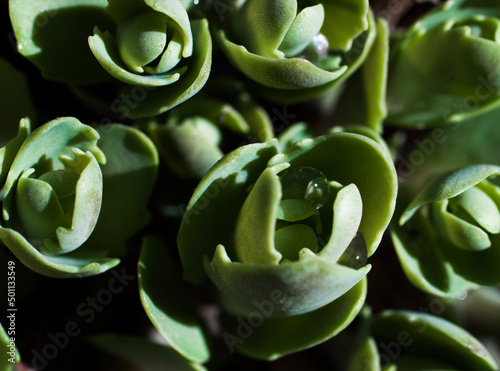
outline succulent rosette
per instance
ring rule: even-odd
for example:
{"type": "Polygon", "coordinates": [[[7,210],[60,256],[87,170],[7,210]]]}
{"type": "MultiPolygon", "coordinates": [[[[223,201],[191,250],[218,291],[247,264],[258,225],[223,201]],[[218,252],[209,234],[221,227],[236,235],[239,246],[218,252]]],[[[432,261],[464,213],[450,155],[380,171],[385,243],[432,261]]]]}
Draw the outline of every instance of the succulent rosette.
{"type": "Polygon", "coordinates": [[[496,268],[500,262],[500,189],[496,178],[500,171],[500,167],[492,165],[472,165],[444,173],[430,181],[410,203],[402,201],[402,205],[408,205],[399,217],[399,223],[393,223],[392,235],[397,254],[405,272],[412,283],[421,289],[432,294],[445,297],[458,297],[468,290],[473,289],[481,285],[490,286],[500,285],[500,275],[496,268]]]}
{"type": "MultiPolygon", "coordinates": [[[[237,350],[255,358],[271,359],[315,345],[332,337],[346,327],[360,310],[366,295],[366,275],[371,268],[366,259],[375,252],[394,210],[397,185],[394,166],[386,151],[376,142],[362,135],[350,133],[335,133],[297,142],[281,153],[277,140],[243,146],[229,153],[213,166],[200,182],[191,199],[183,218],[177,240],[184,278],[189,284],[200,285],[208,282],[215,288],[224,311],[222,316],[223,338],[230,351],[237,350]],[[241,334],[241,321],[248,321],[249,333],[241,334]],[[307,327],[300,337],[292,335],[307,327]]],[[[164,323],[169,315],[159,310],[152,297],[160,302],[163,295],[153,288],[155,246],[151,246],[143,251],[141,280],[150,288],[144,290],[146,310],[155,324],[169,341],[175,337],[164,323]]],[[[189,354],[182,346],[177,346],[180,353],[189,354]]],[[[164,269],[158,269],[158,275],[165,276],[164,269]]]]}
{"type": "Polygon", "coordinates": [[[497,106],[500,102],[500,92],[498,78],[500,71],[497,64],[491,62],[499,59],[500,43],[497,30],[500,24],[500,6],[497,2],[460,0],[453,0],[445,2],[414,23],[397,41],[391,51],[389,66],[388,97],[389,120],[391,124],[408,127],[424,127],[441,125],[459,121],[480,114],[497,106]]]}
{"type": "MultiPolygon", "coordinates": [[[[177,0],[150,1],[146,0],[76,0],[72,1],[47,0],[38,2],[10,1],[10,15],[17,40],[18,51],[40,68],[45,78],[79,86],[111,83],[106,100],[112,111],[133,118],[154,116],[166,111],[196,94],[204,85],[210,73],[212,44],[207,21],[203,19],[191,20],[181,1],[177,0]]],[[[97,89],[87,88],[81,90],[87,94],[102,95],[102,84],[97,89]]]]}
{"type": "Polygon", "coordinates": [[[234,105],[218,99],[206,97],[195,97],[168,112],[166,117],[161,116],[137,121],[137,125],[149,135],[157,147],[162,158],[168,166],[181,178],[201,179],[206,173],[224,154],[224,148],[230,148],[227,137],[231,136],[235,138],[237,143],[256,141],[267,141],[274,137],[271,119],[265,110],[254,102],[247,93],[239,93],[234,105]]]}
{"type": "Polygon", "coordinates": [[[222,50],[233,65],[244,74],[259,85],[260,90],[269,98],[275,100],[295,102],[314,97],[337,85],[353,73],[365,60],[374,41],[377,27],[367,0],[345,1],[332,0],[305,2],[294,0],[278,0],[274,1],[254,0],[246,0],[227,7],[233,11],[224,18],[225,23],[217,34],[222,50]]]}
{"type": "Polygon", "coordinates": [[[30,122],[26,119],[21,120],[18,136],[0,150],[1,163],[0,182],[3,186],[2,213],[0,240],[22,263],[32,270],[50,277],[80,277],[101,273],[117,265],[125,251],[125,241],[147,223],[148,215],[145,205],[153,186],[158,158],[156,151],[150,140],[137,130],[116,124],[105,127],[101,133],[71,117],[63,117],[46,123],[31,133],[30,122]],[[129,199],[134,200],[128,204],[126,214],[120,204],[129,199]],[[140,174],[144,177],[138,180],[132,179],[140,174]]]}
{"type": "Polygon", "coordinates": [[[469,332],[449,321],[431,314],[410,311],[394,310],[387,310],[368,318],[364,334],[360,337],[358,345],[351,359],[348,369],[350,371],[367,370],[375,371],[384,370],[388,371],[423,370],[467,370],[474,371],[478,370],[491,371],[498,370],[498,365],[495,359],[485,346],[469,332]]]}

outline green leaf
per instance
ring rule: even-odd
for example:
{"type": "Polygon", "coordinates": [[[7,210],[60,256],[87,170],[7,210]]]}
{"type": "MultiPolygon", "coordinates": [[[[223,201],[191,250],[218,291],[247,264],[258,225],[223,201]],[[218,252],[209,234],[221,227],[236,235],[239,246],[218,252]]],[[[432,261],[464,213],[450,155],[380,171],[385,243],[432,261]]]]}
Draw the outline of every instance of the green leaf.
{"type": "Polygon", "coordinates": [[[389,114],[388,121],[393,125],[418,128],[448,124],[477,116],[494,108],[500,104],[498,87],[487,83],[486,87],[484,81],[496,81],[500,73],[497,65],[489,62],[498,58],[500,50],[497,46],[496,30],[499,24],[500,10],[497,3],[482,4],[460,0],[446,3],[436,8],[409,28],[394,46],[391,53],[389,82],[387,90],[389,114]]]}
{"type": "MultiPolygon", "coordinates": [[[[409,196],[403,192],[397,203],[398,207],[391,225],[391,237],[401,265],[407,277],[413,285],[424,291],[436,296],[454,298],[472,289],[476,289],[477,285],[469,275],[473,270],[471,266],[463,270],[458,269],[454,263],[455,252],[466,251],[453,247],[446,249],[449,243],[437,236],[427,216],[423,214],[421,209],[402,227],[396,222],[401,214],[405,205],[409,202],[409,196]],[[465,276],[460,275],[459,271],[466,272],[465,276]],[[452,255],[446,254],[447,250],[451,250],[452,255]]],[[[482,259],[475,254],[475,258],[469,256],[469,259],[482,259]]]]}
{"type": "Polygon", "coordinates": [[[274,235],[276,219],[281,197],[281,186],[278,178],[272,169],[266,169],[260,176],[242,206],[236,222],[234,234],[235,234],[234,240],[236,255],[238,259],[241,263],[258,263],[277,264],[281,259],[281,255],[274,247],[274,235]]]}
{"type": "Polygon", "coordinates": [[[83,256],[77,256],[72,253],[56,256],[51,256],[45,255],[40,252],[27,241],[19,232],[6,228],[0,228],[0,239],[5,246],[26,266],[30,269],[38,273],[49,277],[58,278],[70,278],[92,276],[102,273],[114,267],[120,263],[120,259],[95,256],[93,257],[85,254],[79,254],[83,256]]]}
{"type": "Polygon", "coordinates": [[[366,59],[361,66],[347,82],[337,107],[342,107],[336,111],[336,117],[345,125],[351,124],[358,125],[364,125],[374,130],[380,134],[383,130],[383,122],[387,116],[386,95],[387,76],[388,72],[389,42],[389,30],[387,22],[382,19],[377,19],[376,24],[377,30],[376,38],[366,59]]]}
{"type": "Polygon", "coordinates": [[[296,18],[298,5],[296,0],[279,0],[271,2],[263,0],[247,0],[239,10],[235,17],[233,28],[234,32],[244,46],[252,53],[270,58],[283,58],[283,52],[278,50],[285,36],[296,18]]]}
{"type": "MultiPolygon", "coordinates": [[[[358,189],[361,196],[363,207],[363,216],[358,230],[363,233],[368,249],[368,256],[371,256],[376,249],[391,218],[394,210],[397,191],[397,183],[395,169],[389,154],[376,142],[362,135],[347,133],[331,133],[312,139],[305,139],[294,144],[282,154],[274,157],[270,162],[269,166],[287,162],[293,167],[308,166],[317,169],[323,173],[329,181],[333,181],[343,184],[354,184],[358,189]]],[[[325,222],[323,215],[321,220],[325,222]]]]}
{"type": "Polygon", "coordinates": [[[273,140],[262,144],[252,144],[241,147],[224,156],[218,163],[211,168],[198,185],[192,196],[182,220],[177,241],[186,280],[192,283],[201,283],[205,276],[203,261],[204,256],[213,256],[218,243],[227,246],[232,245],[235,221],[248,194],[247,188],[255,182],[266,167],[269,159],[279,152],[277,141],[273,140]]]}
{"type": "Polygon", "coordinates": [[[348,326],[362,308],[366,295],[366,280],[364,279],[341,297],[327,305],[314,311],[300,315],[281,318],[268,318],[267,313],[272,312],[274,305],[271,297],[265,298],[271,302],[261,302],[259,308],[252,312],[252,316],[238,317],[223,315],[221,319],[224,327],[222,337],[230,352],[235,348],[241,353],[254,358],[269,360],[273,360],[282,356],[314,346],[327,340],[336,335],[348,326]]]}
{"type": "Polygon", "coordinates": [[[174,170],[177,175],[183,178],[188,178],[201,179],[206,173],[223,155],[223,153],[219,146],[221,139],[221,134],[218,128],[211,122],[201,117],[194,116],[189,118],[184,119],[179,123],[159,125],[156,121],[150,121],[146,126],[146,131],[155,143],[162,158],[170,168],[174,170]]]}
{"type": "Polygon", "coordinates": [[[89,150],[99,163],[105,162],[105,156],[96,144],[99,137],[98,133],[90,127],[79,122],[77,119],[69,117],[61,117],[41,126],[28,136],[21,145],[9,171],[4,187],[3,217],[8,226],[10,218],[10,208],[13,201],[13,188],[18,179],[25,170],[36,167],[38,172],[42,173],[56,169],[65,167],[64,162],[66,158],[74,158],[73,147],[85,152],[89,150]]]}
{"type": "Polygon", "coordinates": [[[306,225],[302,224],[292,224],[276,230],[274,239],[275,249],[282,255],[283,259],[294,261],[298,260],[300,251],[304,248],[307,248],[314,253],[318,253],[318,243],[316,235],[313,229],[306,225]]]}
{"type": "Polygon", "coordinates": [[[424,205],[433,202],[446,200],[454,197],[484,180],[490,176],[500,174],[500,167],[492,165],[471,165],[442,175],[427,184],[422,190],[408,206],[402,215],[399,221],[400,225],[406,223],[419,208],[424,205]]]}
{"type": "Polygon", "coordinates": [[[107,1],[103,0],[28,0],[9,0],[9,7],[10,18],[17,41],[17,48],[20,54],[27,58],[40,69],[45,79],[74,84],[94,84],[108,81],[109,77],[97,62],[88,48],[87,39],[95,26],[105,29],[113,29],[114,23],[106,11],[107,1]]]}
{"type": "Polygon", "coordinates": [[[443,236],[449,238],[452,243],[456,246],[467,250],[476,251],[483,250],[491,246],[491,243],[487,233],[480,228],[446,211],[448,201],[436,201],[431,204],[431,211],[434,218],[434,226],[437,232],[443,236]]]}
{"type": "Polygon", "coordinates": [[[173,371],[207,371],[203,366],[191,362],[180,355],[170,348],[150,341],[145,339],[137,338],[125,335],[107,333],[91,336],[89,340],[92,344],[108,353],[119,357],[138,366],[140,370],[149,371],[158,371],[167,369],[173,371]]]}
{"type": "Polygon", "coordinates": [[[313,37],[319,33],[324,21],[324,9],[322,4],[318,4],[303,9],[299,12],[294,20],[279,47],[279,50],[285,54],[285,57],[290,57],[295,56],[304,50],[311,41],[313,37]]]}
{"type": "Polygon", "coordinates": [[[19,123],[19,127],[17,136],[13,139],[6,145],[0,148],[0,184],[3,185],[7,177],[13,162],[18,153],[21,146],[30,133],[31,131],[31,126],[29,118],[23,118],[19,123]]]}
{"type": "Polygon", "coordinates": [[[143,75],[137,73],[142,71],[134,71],[130,72],[119,51],[116,38],[107,31],[103,32],[96,28],[94,28],[94,35],[89,37],[89,46],[96,59],[107,72],[117,79],[125,83],[133,85],[138,85],[148,87],[158,87],[172,84],[178,81],[185,69],[181,70],[180,69],[169,71],[167,73],[156,75],[143,75]]]}
{"type": "Polygon", "coordinates": [[[370,371],[381,371],[380,362],[380,358],[376,341],[371,337],[367,337],[362,343],[355,351],[349,363],[348,371],[357,371],[361,370],[370,371]]]}
{"type": "Polygon", "coordinates": [[[217,35],[226,55],[235,66],[246,75],[257,82],[265,86],[281,89],[294,89],[292,90],[318,87],[329,83],[337,79],[345,73],[348,67],[342,66],[333,71],[326,71],[316,66],[308,60],[301,58],[288,58],[284,59],[274,58],[264,56],[250,52],[245,47],[232,42],[226,36],[225,32],[221,30],[217,35]],[[297,71],[302,71],[298,75],[297,71]]]}
{"type": "Polygon", "coordinates": [[[183,281],[177,260],[174,255],[160,239],[149,235],[144,239],[138,266],[139,286],[141,301],[148,316],[156,328],[172,347],[183,356],[192,361],[202,363],[207,361],[210,356],[209,347],[203,329],[201,319],[195,311],[195,303],[186,294],[189,290],[189,286],[183,281]]]}
{"type": "Polygon", "coordinates": [[[333,19],[336,21],[329,21],[324,23],[321,31],[327,38],[329,42],[329,49],[338,50],[345,52],[352,48],[354,40],[364,31],[369,28],[369,2],[366,0],[338,0],[334,1],[323,1],[322,3],[325,8],[326,19],[333,19]]]}
{"type": "Polygon", "coordinates": [[[356,235],[363,215],[363,203],[359,192],[355,184],[350,184],[340,190],[337,194],[333,207],[333,224],[331,236],[327,244],[318,255],[319,256],[332,262],[336,262],[342,255],[356,235]]]}
{"type": "Polygon", "coordinates": [[[363,279],[370,269],[370,265],[356,270],[318,258],[307,248],[302,250],[299,254],[299,261],[291,262],[278,265],[255,263],[247,263],[231,262],[224,247],[219,244],[212,262],[205,258],[205,269],[214,284],[221,292],[223,302],[229,311],[237,315],[248,315],[256,311],[261,303],[270,299],[273,303],[273,311],[266,316],[270,318],[289,317],[312,312],[336,300],[347,292],[363,279]]]}
{"type": "Polygon", "coordinates": [[[126,243],[129,238],[149,224],[150,218],[146,205],[151,195],[156,179],[159,161],[157,150],[153,143],[145,134],[134,128],[119,124],[111,124],[97,128],[102,137],[97,143],[106,156],[107,160],[106,164],[101,166],[103,177],[103,200],[98,222],[93,232],[85,246],[89,249],[95,250],[107,250],[111,255],[122,256],[126,253],[126,243]]]}
{"type": "Polygon", "coordinates": [[[408,342],[412,342],[405,348],[405,352],[401,359],[410,356],[446,364],[456,369],[478,370],[498,370],[498,365],[483,344],[482,344],[468,332],[454,324],[446,320],[429,314],[405,311],[396,311],[386,310],[374,318],[372,322],[372,331],[374,335],[381,336],[386,340],[398,339],[404,331],[408,342]]]}
{"type": "MultiPolygon", "coordinates": [[[[204,19],[200,20],[192,20],[191,26],[194,43],[191,57],[186,60],[186,71],[182,74],[177,82],[169,85],[159,86],[152,88],[143,88],[147,96],[146,99],[133,105],[120,106],[120,112],[123,111],[124,115],[134,119],[145,117],[150,117],[158,115],[176,106],[190,98],[200,91],[205,84],[210,73],[212,58],[212,41],[207,20],[204,19]]],[[[118,96],[130,96],[137,87],[125,85],[120,87],[118,96]]],[[[151,83],[153,80],[147,80],[151,83]]]]}

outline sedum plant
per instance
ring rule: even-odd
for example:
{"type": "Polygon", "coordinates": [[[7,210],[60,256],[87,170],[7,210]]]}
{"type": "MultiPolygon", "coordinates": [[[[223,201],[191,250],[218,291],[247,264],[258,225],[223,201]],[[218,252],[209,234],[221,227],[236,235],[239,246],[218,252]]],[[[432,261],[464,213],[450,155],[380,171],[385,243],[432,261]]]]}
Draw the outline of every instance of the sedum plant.
{"type": "Polygon", "coordinates": [[[392,229],[393,242],[405,272],[412,283],[423,290],[438,296],[457,297],[469,290],[482,285],[495,286],[500,284],[500,276],[495,268],[500,260],[499,236],[500,232],[500,190],[495,178],[499,173],[500,167],[492,165],[471,165],[438,176],[428,183],[406,208],[392,229]]]}
{"type": "Polygon", "coordinates": [[[0,182],[3,186],[2,211],[2,222],[0,230],[0,240],[27,267],[41,274],[53,277],[77,277],[93,275],[106,271],[119,263],[119,256],[124,254],[125,240],[147,223],[145,204],[152,189],[158,160],[156,150],[148,138],[137,130],[116,124],[106,128],[101,139],[96,130],[68,116],[50,121],[32,132],[28,118],[21,120],[18,136],[0,150],[1,167],[0,182]],[[127,214],[113,218],[120,209],[120,203],[132,192],[140,192],[136,197],[138,201],[130,203],[127,214]],[[130,224],[130,228],[115,233],[117,223],[130,224]],[[144,179],[132,181],[131,176],[132,172],[142,173],[144,179]],[[116,194],[115,178],[121,178],[120,193],[116,194]],[[123,154],[130,148],[135,148],[135,152],[129,155],[123,154]],[[131,162],[125,163],[118,161],[127,158],[131,162]]]}
{"type": "Polygon", "coordinates": [[[180,178],[195,179],[201,179],[212,166],[223,156],[227,141],[226,137],[232,135],[239,138],[241,143],[253,141],[266,141],[274,138],[271,119],[265,110],[256,104],[247,93],[238,93],[234,104],[230,104],[218,99],[206,97],[196,97],[169,112],[166,117],[158,117],[136,121],[137,125],[149,135],[157,147],[163,160],[180,178]]]}
{"type": "Polygon", "coordinates": [[[261,0],[248,0],[235,3],[231,15],[217,35],[222,50],[233,65],[244,74],[259,85],[261,90],[269,99],[274,100],[295,102],[314,97],[338,85],[354,72],[365,60],[375,39],[377,26],[367,0],[346,1],[330,0],[310,3],[293,0],[267,1],[261,0]]]}
{"type": "MultiPolygon", "coordinates": [[[[272,359],[313,346],[334,336],[352,321],[364,303],[366,292],[365,276],[371,268],[366,259],[375,252],[393,213],[397,188],[394,167],[386,151],[376,142],[362,135],[350,133],[333,133],[297,142],[281,153],[276,140],[243,146],[223,157],[203,178],[194,192],[183,218],[177,240],[184,278],[190,284],[210,283],[216,290],[218,298],[224,310],[222,317],[223,339],[230,351],[237,350],[255,358],[272,359]],[[239,332],[242,321],[250,323],[251,336],[245,337],[239,332]],[[300,337],[291,335],[305,326],[310,329],[300,337]],[[359,161],[367,157],[371,161],[359,161]]],[[[167,289],[163,295],[151,288],[142,290],[144,306],[154,324],[178,351],[199,361],[207,360],[207,352],[193,356],[188,345],[180,345],[179,336],[169,331],[169,327],[182,327],[169,312],[157,309],[173,289],[167,289]],[[162,325],[166,317],[170,317],[169,326],[162,325]]],[[[152,245],[143,249],[141,283],[150,288],[152,280],[166,277],[160,268],[154,269],[153,252],[162,250],[152,245]]],[[[202,332],[198,331],[200,342],[204,343],[202,332]]],[[[165,281],[170,286],[173,280],[165,281]]]]}
{"type": "MultiPolygon", "coordinates": [[[[135,0],[118,1],[114,0],[74,0],[69,2],[57,0],[39,0],[35,1],[11,1],[9,10],[19,52],[39,67],[46,79],[82,86],[86,85],[107,84],[112,92],[107,102],[112,111],[131,118],[148,117],[162,113],[188,99],[199,91],[207,81],[211,65],[212,43],[206,19],[191,20],[182,2],[178,0],[161,1],[135,0]],[[40,26],[40,19],[44,20],[44,26],[40,26]]],[[[99,91],[93,91],[94,96],[101,97],[99,91]]]]}
{"type": "Polygon", "coordinates": [[[392,124],[405,127],[425,127],[442,125],[460,121],[483,113],[497,106],[500,102],[500,93],[498,81],[499,70],[497,65],[489,62],[498,59],[500,51],[497,31],[500,20],[500,5],[496,2],[492,1],[450,0],[435,8],[408,28],[398,39],[391,51],[387,92],[387,98],[389,113],[388,121],[392,124]]]}
{"type": "Polygon", "coordinates": [[[457,325],[444,319],[431,314],[399,310],[386,310],[366,319],[366,328],[360,337],[358,345],[351,359],[348,369],[350,371],[365,370],[375,371],[384,370],[388,371],[431,370],[468,370],[472,371],[487,370],[498,370],[498,364],[484,345],[468,332],[457,325]]]}

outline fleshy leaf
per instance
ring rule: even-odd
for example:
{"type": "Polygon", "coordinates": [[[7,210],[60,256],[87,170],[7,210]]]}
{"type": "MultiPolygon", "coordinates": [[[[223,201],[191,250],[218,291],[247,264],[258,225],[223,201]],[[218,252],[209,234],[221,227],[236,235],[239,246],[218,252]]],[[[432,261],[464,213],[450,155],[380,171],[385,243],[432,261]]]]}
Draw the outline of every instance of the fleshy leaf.
{"type": "Polygon", "coordinates": [[[102,138],[97,142],[107,158],[107,163],[101,167],[103,178],[103,201],[97,225],[85,246],[93,250],[107,250],[113,255],[122,256],[125,252],[125,244],[129,238],[147,225],[150,219],[146,206],[154,186],[158,169],[159,158],[156,148],[152,142],[145,134],[134,128],[118,124],[111,124],[98,128],[102,138]]]}
{"type": "Polygon", "coordinates": [[[31,131],[31,126],[29,118],[23,118],[20,122],[17,136],[13,139],[6,145],[0,148],[0,184],[4,184],[5,181],[16,156],[23,143],[30,133],[31,131]]]}
{"type": "Polygon", "coordinates": [[[274,249],[274,237],[275,223],[281,196],[281,186],[278,178],[272,169],[266,169],[260,176],[251,191],[241,208],[235,227],[235,249],[238,259],[242,263],[260,263],[277,264],[281,259],[281,254],[274,249]]]}
{"type": "Polygon", "coordinates": [[[319,33],[323,24],[324,16],[324,9],[322,4],[318,4],[313,6],[307,7],[300,11],[297,15],[285,36],[278,49],[285,54],[285,57],[290,57],[299,54],[311,41],[313,37],[319,33]]]}
{"type": "Polygon", "coordinates": [[[394,45],[391,52],[389,81],[387,90],[389,111],[388,122],[400,126],[418,128],[443,125],[474,117],[493,109],[500,103],[498,87],[490,82],[496,81],[500,72],[497,65],[489,62],[497,59],[500,51],[497,45],[497,33],[500,11],[498,4],[458,0],[445,3],[429,12],[405,32],[394,45]]]}
{"type": "Polygon", "coordinates": [[[377,29],[376,37],[370,52],[361,66],[346,83],[346,86],[337,105],[340,109],[335,112],[335,117],[345,125],[351,124],[358,125],[365,125],[379,133],[383,131],[383,122],[387,115],[386,96],[386,90],[388,69],[389,47],[389,28],[387,22],[382,19],[377,19],[376,23],[377,29]]]}
{"type": "Polygon", "coordinates": [[[341,189],[337,194],[333,207],[333,226],[330,239],[327,244],[318,255],[323,258],[333,262],[337,261],[356,235],[363,215],[363,205],[360,193],[355,184],[351,184],[341,189]]]}
{"type": "Polygon", "coordinates": [[[369,27],[369,4],[367,0],[338,0],[334,1],[324,1],[322,3],[325,8],[326,18],[332,15],[332,21],[324,22],[321,32],[326,36],[329,41],[330,49],[346,52],[351,48],[356,37],[369,27]]]}
{"type": "Polygon", "coordinates": [[[214,165],[199,183],[191,198],[183,218],[178,235],[177,242],[186,280],[193,283],[201,283],[205,276],[203,261],[204,255],[212,257],[218,244],[229,246],[233,240],[233,233],[227,232],[234,230],[235,221],[248,194],[247,189],[250,185],[254,184],[267,165],[270,158],[279,152],[277,141],[273,140],[262,144],[252,144],[241,147],[224,156],[218,163],[214,165]],[[219,222],[224,219],[224,223],[219,222]]]}
{"type": "Polygon", "coordinates": [[[434,225],[438,233],[447,238],[455,245],[466,250],[479,251],[487,248],[491,246],[491,243],[487,233],[480,228],[467,222],[451,213],[446,210],[448,202],[444,201],[436,201],[431,204],[431,211],[434,217],[434,225]]]}
{"type": "Polygon", "coordinates": [[[107,0],[77,0],[73,1],[59,0],[38,0],[34,1],[18,0],[10,0],[9,5],[10,18],[17,41],[17,50],[40,69],[44,78],[71,84],[90,84],[101,83],[109,80],[109,76],[97,62],[88,48],[87,39],[95,26],[105,29],[113,29],[114,21],[106,11],[107,0]]]}
{"type": "MultiPolygon", "coordinates": [[[[397,339],[399,334],[406,332],[412,340],[411,346],[406,347],[405,352],[401,359],[408,357],[424,358],[451,366],[455,369],[486,370],[498,370],[498,365],[483,344],[462,328],[446,320],[429,314],[405,311],[394,311],[386,310],[372,320],[372,329],[373,333],[386,339],[397,339]]],[[[395,363],[399,363],[398,358],[395,363]]]]}
{"type": "Polygon", "coordinates": [[[138,266],[139,286],[141,301],[148,316],[157,329],[173,348],[189,360],[202,363],[208,360],[210,353],[200,319],[196,313],[193,300],[185,294],[189,291],[188,285],[183,280],[175,255],[168,251],[168,247],[157,237],[149,236],[144,239],[138,266]],[[163,284],[158,285],[159,281],[163,284]]]}
{"type": "Polygon", "coordinates": [[[471,165],[445,174],[428,183],[425,187],[410,204],[402,215],[399,221],[400,225],[405,224],[420,207],[431,202],[440,201],[452,198],[484,180],[490,176],[500,174],[500,167],[492,165],[471,165]]]}
{"type": "Polygon", "coordinates": [[[333,181],[343,184],[355,184],[361,196],[363,207],[363,216],[358,230],[363,233],[368,249],[368,256],[372,255],[378,245],[394,211],[397,188],[396,174],[392,160],[387,152],[376,142],[362,135],[347,133],[332,133],[312,139],[305,139],[294,144],[282,154],[274,157],[268,166],[288,162],[292,167],[309,166],[321,171],[329,181],[333,181]]]}
{"type": "Polygon", "coordinates": [[[348,66],[342,66],[333,71],[326,71],[316,66],[308,60],[301,58],[294,58],[278,59],[263,56],[249,52],[245,47],[234,43],[227,39],[224,31],[220,31],[217,35],[223,46],[223,50],[234,65],[246,75],[261,84],[272,88],[285,89],[301,89],[318,87],[329,83],[337,79],[346,72],[348,66]]]}
{"type": "Polygon", "coordinates": [[[328,304],[342,296],[363,279],[370,269],[370,265],[356,270],[317,258],[309,249],[303,249],[299,256],[299,261],[276,265],[231,262],[223,246],[219,245],[212,261],[205,260],[205,270],[217,288],[221,291],[222,299],[228,310],[237,315],[248,315],[257,310],[259,305],[270,298],[274,298],[273,311],[267,316],[271,318],[294,316],[311,312],[328,304]]]}
{"type": "Polygon", "coordinates": [[[234,26],[234,30],[244,46],[252,53],[271,58],[282,58],[284,53],[278,50],[278,49],[290,27],[291,27],[297,14],[297,9],[298,5],[296,0],[279,0],[271,2],[264,0],[250,0],[245,2],[235,17],[234,26]]]}
{"type": "Polygon", "coordinates": [[[172,349],[166,346],[152,342],[148,340],[124,335],[105,333],[90,337],[89,340],[93,345],[109,353],[117,356],[133,364],[138,366],[140,370],[149,370],[153,371],[157,370],[166,369],[170,371],[207,371],[207,369],[199,364],[193,363],[184,358],[172,349]]]}
{"type": "MultiPolygon", "coordinates": [[[[391,226],[391,237],[401,265],[407,277],[415,286],[424,291],[437,296],[454,298],[478,286],[474,282],[474,276],[470,276],[472,270],[470,264],[464,269],[460,269],[455,263],[462,250],[452,246],[448,249],[449,242],[437,237],[427,217],[422,213],[422,209],[418,210],[412,218],[402,227],[396,222],[405,205],[409,202],[408,196],[403,192],[398,200],[398,209],[395,214],[395,218],[391,226]],[[450,249],[453,255],[449,256],[445,253],[450,249]],[[462,277],[459,273],[463,271],[466,275],[462,277]]],[[[465,259],[477,259],[481,262],[480,252],[473,252],[475,258],[470,256],[465,259]]],[[[494,265],[500,262],[499,257],[495,258],[488,256],[489,261],[494,265]]],[[[479,268],[482,272],[480,280],[484,280],[484,275],[488,275],[484,268],[479,268]]]]}
{"type": "Polygon", "coordinates": [[[27,241],[19,232],[6,228],[0,228],[0,239],[14,254],[25,266],[36,272],[49,277],[58,278],[68,278],[92,276],[102,273],[114,267],[121,261],[115,258],[95,257],[78,257],[70,253],[58,256],[51,256],[45,255],[40,252],[27,241]]]}
{"type": "Polygon", "coordinates": [[[273,314],[274,302],[261,302],[258,310],[254,310],[254,315],[244,318],[225,315],[221,319],[224,327],[223,338],[230,351],[235,349],[244,354],[258,359],[273,360],[284,355],[311,347],[327,340],[339,333],[351,323],[361,309],[365,300],[367,287],[365,278],[363,280],[338,299],[323,307],[314,311],[300,315],[281,318],[269,318],[269,314],[273,314]],[[243,321],[247,326],[240,325],[243,321]]]}
{"type": "MultiPolygon", "coordinates": [[[[175,83],[164,86],[159,86],[152,88],[140,88],[147,95],[146,99],[134,105],[128,105],[124,104],[118,107],[120,112],[129,117],[134,119],[154,116],[164,112],[180,104],[193,96],[205,85],[210,73],[212,58],[212,42],[206,18],[201,20],[192,20],[191,25],[194,43],[192,56],[186,62],[186,70],[175,83]]],[[[118,93],[118,96],[134,94],[132,90],[138,88],[135,86],[123,86],[118,93]]]]}
{"type": "Polygon", "coordinates": [[[23,142],[13,162],[7,177],[4,188],[3,216],[8,227],[10,216],[10,208],[14,196],[12,190],[17,180],[24,171],[31,168],[40,168],[42,171],[48,162],[52,168],[45,170],[52,170],[60,168],[64,168],[64,158],[73,158],[74,156],[72,149],[77,148],[84,152],[89,150],[99,163],[105,163],[105,157],[101,150],[97,147],[98,133],[90,127],[79,122],[77,119],[69,117],[63,117],[51,121],[35,130],[23,142]]]}
{"type": "Polygon", "coordinates": [[[316,235],[312,228],[303,224],[292,224],[276,230],[274,239],[275,249],[282,255],[283,259],[294,261],[299,259],[299,253],[303,248],[307,248],[316,254],[318,251],[318,243],[316,235]]]}

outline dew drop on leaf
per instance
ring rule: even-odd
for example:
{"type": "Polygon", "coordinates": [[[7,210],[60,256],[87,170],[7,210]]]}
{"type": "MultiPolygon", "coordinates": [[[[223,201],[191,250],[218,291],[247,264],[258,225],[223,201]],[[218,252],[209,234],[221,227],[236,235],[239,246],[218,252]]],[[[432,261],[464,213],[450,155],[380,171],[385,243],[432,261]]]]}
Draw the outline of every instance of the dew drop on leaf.
{"type": "Polygon", "coordinates": [[[320,171],[311,167],[297,167],[287,170],[281,179],[282,191],[282,199],[298,199],[307,201],[317,209],[321,208],[324,205],[328,198],[330,187],[324,174],[320,171]]]}
{"type": "Polygon", "coordinates": [[[362,233],[358,232],[347,248],[339,259],[338,264],[344,265],[354,269],[358,269],[366,265],[367,259],[367,247],[362,233]]]}

